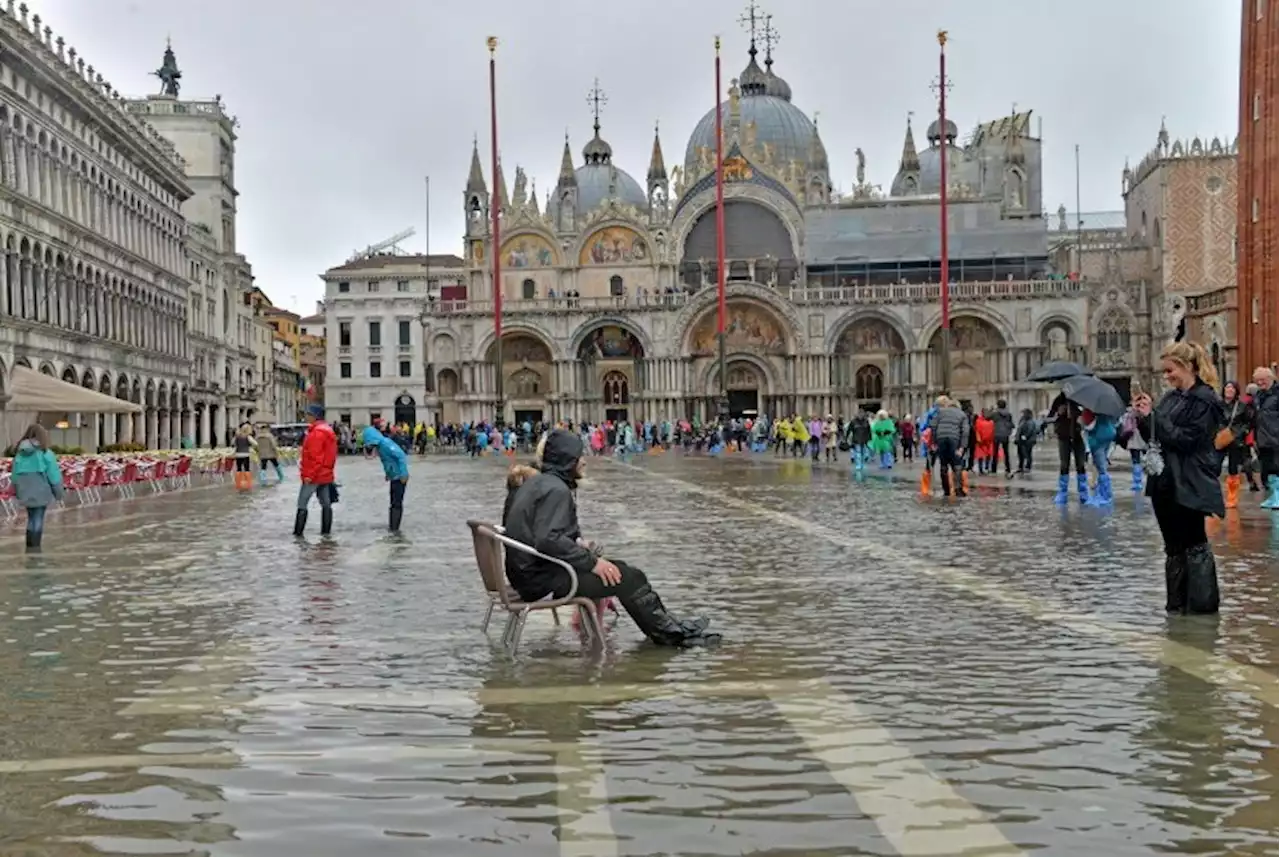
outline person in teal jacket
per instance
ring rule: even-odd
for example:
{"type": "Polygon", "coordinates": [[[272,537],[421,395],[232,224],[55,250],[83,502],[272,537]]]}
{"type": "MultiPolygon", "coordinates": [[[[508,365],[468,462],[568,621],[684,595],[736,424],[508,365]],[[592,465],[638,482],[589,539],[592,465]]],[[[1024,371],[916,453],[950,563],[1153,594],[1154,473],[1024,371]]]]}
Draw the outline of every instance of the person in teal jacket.
{"type": "Polygon", "coordinates": [[[28,551],[38,551],[41,547],[45,515],[48,506],[63,497],[63,478],[56,456],[50,449],[50,441],[46,430],[38,424],[33,424],[27,430],[18,444],[10,475],[18,503],[26,508],[27,514],[25,545],[28,551]]]}
{"type": "Polygon", "coordinates": [[[370,426],[365,428],[362,437],[364,448],[367,454],[376,450],[381,461],[390,490],[389,528],[393,533],[399,530],[403,512],[403,500],[409,476],[408,458],[404,451],[396,441],[380,432],[377,428],[370,426]]]}
{"type": "Polygon", "coordinates": [[[892,468],[894,460],[893,456],[896,445],[897,426],[885,410],[879,410],[871,426],[871,436],[870,448],[872,453],[879,455],[881,469],[887,469],[892,468]]]}

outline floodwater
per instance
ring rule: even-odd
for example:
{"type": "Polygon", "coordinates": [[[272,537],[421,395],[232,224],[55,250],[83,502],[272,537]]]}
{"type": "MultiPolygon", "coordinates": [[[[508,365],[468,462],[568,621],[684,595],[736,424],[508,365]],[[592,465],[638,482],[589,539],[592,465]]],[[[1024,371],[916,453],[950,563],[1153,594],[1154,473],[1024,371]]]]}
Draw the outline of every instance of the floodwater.
{"type": "Polygon", "coordinates": [[[503,462],[439,457],[414,463],[403,536],[385,533],[385,484],[377,464],[344,458],[334,537],[290,537],[296,482],[236,496],[229,485],[55,515],[40,558],[24,558],[18,529],[0,531],[0,855],[174,854],[248,857],[384,855],[751,855],[1276,854],[1277,816],[1277,523],[1251,496],[1212,532],[1225,599],[1220,617],[1165,617],[1159,536],[1146,502],[1121,493],[1113,510],[1053,507],[1049,493],[997,480],[965,501],[919,500],[911,470],[852,479],[847,466],[774,461],[766,455],[692,459],[674,454],[595,464],[579,498],[586,533],[651,575],[670,607],[707,613],[726,639],[716,650],[665,651],[646,644],[624,615],[600,655],[584,650],[572,629],[536,615],[514,660],[480,630],[484,601],[464,520],[500,514],[503,462]]]}

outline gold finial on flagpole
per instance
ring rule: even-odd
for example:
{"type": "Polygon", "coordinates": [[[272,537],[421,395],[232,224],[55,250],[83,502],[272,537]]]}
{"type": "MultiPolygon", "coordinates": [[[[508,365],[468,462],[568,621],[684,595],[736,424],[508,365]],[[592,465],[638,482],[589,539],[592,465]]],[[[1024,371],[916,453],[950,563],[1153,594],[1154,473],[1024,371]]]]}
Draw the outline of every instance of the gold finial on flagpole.
{"type": "Polygon", "coordinates": [[[495,53],[498,42],[497,37],[491,36],[486,38],[486,43],[491,56],[495,53]]]}
{"type": "Polygon", "coordinates": [[[948,31],[940,29],[937,34],[938,43],[942,46],[946,45],[948,38],[948,31]]]}
{"type": "Polygon", "coordinates": [[[721,48],[721,40],[718,34],[715,38],[715,50],[718,55],[721,48]]]}

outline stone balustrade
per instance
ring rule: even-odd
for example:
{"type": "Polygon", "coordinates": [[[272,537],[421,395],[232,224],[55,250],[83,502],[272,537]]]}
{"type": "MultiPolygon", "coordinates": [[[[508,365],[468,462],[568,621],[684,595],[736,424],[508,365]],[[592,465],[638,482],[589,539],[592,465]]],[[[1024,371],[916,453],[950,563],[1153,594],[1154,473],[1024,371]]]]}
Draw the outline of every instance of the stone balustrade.
{"type": "MultiPolygon", "coordinates": [[[[940,287],[938,283],[879,284],[833,287],[792,287],[778,290],[794,304],[802,306],[843,306],[889,304],[932,304],[940,302],[940,287]]],[[[574,311],[645,312],[680,309],[693,297],[689,292],[661,294],[568,298],[503,299],[503,315],[562,313],[574,311]]],[[[1052,297],[1070,297],[1086,294],[1089,285],[1083,280],[1025,280],[953,283],[950,287],[950,300],[957,304],[995,300],[1028,300],[1052,297]]],[[[492,299],[438,300],[431,307],[432,315],[486,315],[495,312],[492,299]]]]}

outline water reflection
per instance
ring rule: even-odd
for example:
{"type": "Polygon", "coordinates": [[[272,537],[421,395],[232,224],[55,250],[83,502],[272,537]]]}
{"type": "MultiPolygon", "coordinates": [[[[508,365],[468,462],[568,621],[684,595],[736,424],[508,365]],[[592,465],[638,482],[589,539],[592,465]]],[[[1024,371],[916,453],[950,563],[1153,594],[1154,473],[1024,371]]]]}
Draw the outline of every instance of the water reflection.
{"type": "Polygon", "coordinates": [[[271,489],[158,512],[141,533],[99,540],[79,570],[61,558],[55,571],[0,575],[0,673],[7,705],[0,707],[0,805],[5,806],[4,844],[38,853],[377,854],[630,854],[1075,853],[1082,841],[1102,853],[1265,853],[1275,845],[1277,775],[1275,690],[1254,680],[1276,669],[1275,518],[1234,512],[1213,532],[1225,597],[1221,618],[1162,616],[1158,534],[1144,504],[1121,502],[1112,510],[1053,507],[1047,494],[1010,484],[978,485],[968,501],[918,498],[918,471],[868,472],[742,455],[713,460],[670,456],[637,457],[639,469],[597,462],[579,497],[586,531],[648,572],[674,608],[706,610],[726,636],[720,649],[682,653],[653,649],[623,617],[601,654],[589,657],[571,628],[535,617],[516,661],[478,632],[484,605],[463,520],[493,517],[502,504],[502,463],[443,460],[415,464],[403,540],[385,537],[382,471],[367,462],[343,462],[344,496],[332,539],[290,539],[291,498],[271,489]]]}

